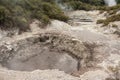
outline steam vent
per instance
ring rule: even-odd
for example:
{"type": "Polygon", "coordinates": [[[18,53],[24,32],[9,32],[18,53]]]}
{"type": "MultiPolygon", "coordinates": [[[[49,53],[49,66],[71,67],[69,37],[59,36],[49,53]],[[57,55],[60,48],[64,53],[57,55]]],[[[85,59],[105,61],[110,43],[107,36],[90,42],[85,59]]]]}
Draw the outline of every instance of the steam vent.
{"type": "Polygon", "coordinates": [[[68,0],[70,1],[62,0],[51,0],[53,1],[47,0],[0,0],[0,80],[120,80],[120,1],[118,0],[68,0]]]}
{"type": "Polygon", "coordinates": [[[43,69],[41,70],[50,69],[59,69],[66,72],[70,72],[77,71],[78,61],[77,62],[77,57],[78,51],[84,51],[84,46],[82,43],[72,40],[73,39],[69,37],[64,35],[53,33],[42,33],[37,36],[39,37],[31,37],[27,38],[24,40],[20,40],[19,42],[13,43],[11,44],[16,44],[16,47],[14,47],[13,46],[12,51],[7,50],[7,47],[5,45],[3,49],[6,49],[7,52],[3,53],[7,55],[8,56],[1,56],[2,58],[4,57],[3,61],[2,60],[0,60],[5,63],[2,64],[8,68],[8,69],[24,71],[32,71],[38,69],[43,69]],[[82,45],[83,47],[79,47],[79,45],[82,45]],[[75,48],[79,48],[77,49],[75,51],[75,48]],[[73,42],[74,42],[74,44],[70,43],[73,42]],[[75,46],[76,45],[78,46],[75,46]]]}

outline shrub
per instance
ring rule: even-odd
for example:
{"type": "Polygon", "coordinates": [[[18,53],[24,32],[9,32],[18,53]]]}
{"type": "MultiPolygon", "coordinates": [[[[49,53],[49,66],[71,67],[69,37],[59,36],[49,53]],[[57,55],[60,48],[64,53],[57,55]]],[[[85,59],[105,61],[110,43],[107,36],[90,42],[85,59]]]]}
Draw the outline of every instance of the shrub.
{"type": "Polygon", "coordinates": [[[1,6],[0,7],[0,25],[4,25],[3,24],[5,20],[5,8],[1,6]]]}
{"type": "Polygon", "coordinates": [[[93,10],[93,6],[92,6],[89,4],[84,3],[76,1],[73,1],[69,2],[69,6],[70,4],[71,6],[74,10],[79,10],[77,9],[81,10],[85,10],[88,11],[89,10],[93,10]]]}
{"type": "Polygon", "coordinates": [[[98,6],[97,8],[98,10],[107,11],[108,14],[109,12],[109,15],[117,14],[115,13],[118,12],[120,9],[120,4],[118,4],[118,5],[110,7],[106,6],[98,6]]]}
{"type": "Polygon", "coordinates": [[[100,19],[101,20],[97,20],[97,24],[100,24],[104,22],[104,20],[100,19]]]}
{"type": "Polygon", "coordinates": [[[48,0],[16,0],[18,1],[14,0],[0,0],[0,27],[2,26],[2,29],[12,28],[13,26],[13,28],[16,27],[23,31],[27,31],[25,30],[29,29],[29,24],[32,19],[37,19],[39,20],[45,25],[49,23],[50,23],[50,19],[56,19],[64,21],[67,21],[68,19],[68,17],[66,17],[59,7],[56,5],[54,1],[48,0]]]}
{"type": "Polygon", "coordinates": [[[61,4],[66,4],[70,7],[71,7],[75,10],[88,10],[86,11],[91,10],[99,9],[96,7],[101,6],[103,6],[105,4],[103,0],[59,0],[59,2],[63,3],[61,4]]]}
{"type": "Polygon", "coordinates": [[[102,20],[98,20],[97,23],[98,24],[103,23],[103,26],[105,26],[109,24],[111,22],[120,21],[120,14],[115,14],[117,15],[112,15],[112,16],[105,18],[107,19],[102,20]]]}
{"type": "Polygon", "coordinates": [[[68,17],[64,15],[64,13],[60,10],[61,9],[56,6],[57,5],[52,5],[49,3],[42,3],[42,8],[44,12],[44,14],[48,15],[49,18],[54,19],[58,19],[63,21],[67,21],[68,19],[68,17]]]}
{"type": "Polygon", "coordinates": [[[112,23],[112,27],[117,28],[118,26],[119,25],[113,24],[112,23]]]}

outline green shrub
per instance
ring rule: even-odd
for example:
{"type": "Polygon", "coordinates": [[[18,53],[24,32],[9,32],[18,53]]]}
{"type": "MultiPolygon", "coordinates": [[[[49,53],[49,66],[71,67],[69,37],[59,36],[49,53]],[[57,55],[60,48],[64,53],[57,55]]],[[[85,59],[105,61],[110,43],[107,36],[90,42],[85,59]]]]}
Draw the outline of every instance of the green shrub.
{"type": "Polygon", "coordinates": [[[59,2],[63,3],[61,4],[66,4],[70,7],[71,7],[75,10],[88,10],[86,11],[90,10],[94,10],[98,9],[99,6],[103,6],[105,4],[103,0],[59,0],[59,2]]]}
{"type": "Polygon", "coordinates": [[[103,23],[103,26],[107,26],[110,22],[120,21],[120,14],[115,14],[117,15],[112,15],[112,16],[105,18],[107,19],[102,20],[98,20],[97,23],[98,24],[103,23]]]}
{"type": "Polygon", "coordinates": [[[67,21],[68,19],[68,17],[66,17],[59,7],[56,5],[54,1],[48,0],[0,0],[0,27],[3,29],[11,28],[14,27],[12,28],[16,27],[23,31],[27,31],[25,30],[29,29],[29,23],[30,23],[32,19],[37,19],[41,21],[44,25],[48,25],[46,24],[50,23],[50,19],[56,19],[64,21],[67,21]]]}
{"type": "Polygon", "coordinates": [[[78,2],[79,3],[80,2],[92,5],[96,6],[100,6],[105,4],[104,1],[105,0],[59,0],[59,2],[64,3],[74,2],[78,2]]]}
{"type": "Polygon", "coordinates": [[[5,13],[5,8],[1,6],[0,7],[0,25],[4,25],[3,24],[5,20],[5,16],[6,18],[5,13]]]}
{"type": "Polygon", "coordinates": [[[54,19],[58,19],[63,21],[67,21],[68,20],[68,16],[67,18],[62,11],[60,10],[61,9],[56,6],[57,5],[52,5],[49,3],[42,3],[42,8],[44,12],[44,14],[48,15],[49,18],[54,19]]]}
{"type": "Polygon", "coordinates": [[[92,8],[94,7],[88,4],[76,1],[72,1],[68,3],[70,4],[68,5],[71,5],[72,9],[77,10],[88,10],[86,11],[91,10],[94,9],[92,8]]]}
{"type": "Polygon", "coordinates": [[[97,24],[100,24],[104,22],[104,20],[100,19],[101,20],[97,20],[97,24]]]}
{"type": "Polygon", "coordinates": [[[117,28],[118,26],[119,25],[113,24],[112,23],[112,27],[117,28]]]}
{"type": "Polygon", "coordinates": [[[107,11],[108,14],[109,12],[109,15],[117,14],[115,13],[118,12],[120,9],[120,4],[118,4],[118,5],[110,7],[106,6],[98,6],[97,8],[98,10],[107,11]]]}

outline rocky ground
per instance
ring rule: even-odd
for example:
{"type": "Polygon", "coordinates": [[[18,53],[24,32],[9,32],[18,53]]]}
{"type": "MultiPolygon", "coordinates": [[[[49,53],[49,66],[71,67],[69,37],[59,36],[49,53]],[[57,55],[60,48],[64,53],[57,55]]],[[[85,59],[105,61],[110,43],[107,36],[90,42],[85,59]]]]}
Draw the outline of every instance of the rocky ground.
{"type": "Polygon", "coordinates": [[[7,32],[3,31],[1,31],[0,46],[0,61],[1,65],[0,70],[0,80],[34,80],[32,79],[39,80],[107,80],[107,78],[113,79],[114,80],[118,80],[120,79],[119,74],[120,76],[120,41],[119,34],[115,34],[115,32],[119,32],[120,26],[119,22],[114,22],[109,25],[105,27],[101,27],[101,24],[96,24],[96,20],[105,18],[106,13],[100,14],[99,15],[99,11],[74,11],[66,13],[70,18],[69,22],[65,23],[60,21],[54,20],[47,26],[44,29],[39,27],[40,22],[36,20],[30,25],[31,29],[31,32],[26,32],[22,34],[9,37],[6,37],[7,32]],[[118,26],[116,27],[112,27],[112,24],[116,24],[118,26]]]}

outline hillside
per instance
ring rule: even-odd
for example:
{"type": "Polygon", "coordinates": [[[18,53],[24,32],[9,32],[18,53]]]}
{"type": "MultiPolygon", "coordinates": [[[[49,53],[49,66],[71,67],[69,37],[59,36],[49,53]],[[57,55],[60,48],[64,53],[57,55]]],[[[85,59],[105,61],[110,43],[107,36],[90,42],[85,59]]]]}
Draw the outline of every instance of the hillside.
{"type": "Polygon", "coordinates": [[[50,24],[50,19],[56,19],[64,21],[67,21],[68,19],[68,17],[66,17],[59,7],[56,5],[54,1],[42,0],[16,0],[18,1],[14,0],[0,0],[0,28],[4,29],[8,28],[17,27],[21,29],[19,30],[25,31],[25,30],[30,28],[28,27],[30,22],[34,19],[36,19],[40,20],[43,24],[44,25],[48,24],[49,22],[50,24]]]}

